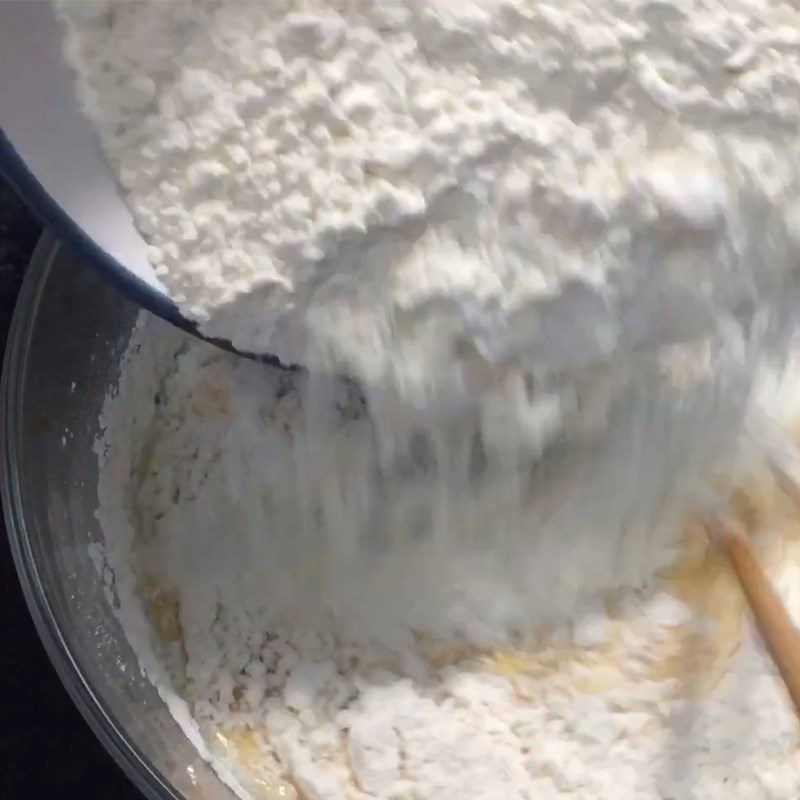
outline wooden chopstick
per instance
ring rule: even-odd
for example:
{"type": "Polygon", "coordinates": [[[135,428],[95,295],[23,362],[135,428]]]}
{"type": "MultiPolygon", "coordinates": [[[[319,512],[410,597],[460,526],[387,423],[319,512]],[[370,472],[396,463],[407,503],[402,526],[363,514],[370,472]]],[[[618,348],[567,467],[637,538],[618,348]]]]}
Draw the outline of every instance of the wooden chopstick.
{"type": "Polygon", "coordinates": [[[714,517],[706,520],[706,528],[710,537],[722,550],[737,576],[750,607],[761,636],[777,668],[790,696],[796,711],[800,717],[800,631],[793,623],[754,552],[749,540],[738,523],[714,517]]]}

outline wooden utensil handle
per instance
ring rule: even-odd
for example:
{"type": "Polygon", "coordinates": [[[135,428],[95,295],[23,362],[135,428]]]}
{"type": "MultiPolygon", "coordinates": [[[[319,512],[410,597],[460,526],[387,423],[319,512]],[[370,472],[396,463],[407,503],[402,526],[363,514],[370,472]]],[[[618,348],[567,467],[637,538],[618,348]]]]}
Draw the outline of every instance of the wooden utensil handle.
{"type": "Polygon", "coordinates": [[[793,623],[754,553],[746,536],[721,522],[714,535],[736,573],[748,601],[763,640],[791,697],[796,711],[800,716],[800,632],[793,623]]]}

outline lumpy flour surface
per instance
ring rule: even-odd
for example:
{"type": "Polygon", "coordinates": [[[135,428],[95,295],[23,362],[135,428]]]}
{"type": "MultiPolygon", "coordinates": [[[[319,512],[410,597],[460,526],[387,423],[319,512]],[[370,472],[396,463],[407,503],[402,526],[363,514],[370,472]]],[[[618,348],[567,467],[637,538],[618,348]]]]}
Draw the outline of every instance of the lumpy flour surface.
{"type": "MultiPolygon", "coordinates": [[[[312,800],[422,799],[617,800],[793,800],[800,786],[797,722],[776,672],[750,627],[736,582],[693,523],[675,523],[649,541],[634,532],[601,535],[595,528],[542,530],[541,549],[512,548],[515,562],[492,562],[491,549],[536,511],[509,500],[505,472],[496,464],[469,478],[456,528],[464,538],[441,551],[432,516],[446,506],[437,496],[437,457],[423,440],[392,464],[382,463],[364,401],[345,383],[309,388],[306,379],[227,355],[154,321],[143,320],[132,339],[118,388],[105,403],[100,442],[99,514],[123,624],[148,674],[187,730],[202,737],[213,764],[244,798],[306,797],[312,800]]],[[[792,614],[800,619],[800,510],[752,456],[741,464],[738,482],[718,484],[752,536],[792,614]]],[[[789,395],[790,383],[764,385],[764,402],[789,395]]]]}
{"type": "Polygon", "coordinates": [[[133,335],[117,389],[105,402],[98,507],[123,621],[146,671],[240,794],[269,798],[297,793],[312,800],[666,800],[793,800],[800,789],[796,723],[772,667],[748,632],[735,582],[682,512],[707,499],[715,467],[725,458],[730,474],[715,490],[738,509],[794,614],[800,613],[799,511],[736,434],[778,410],[761,359],[772,335],[753,302],[794,283],[800,238],[800,13],[791,2],[374,2],[283,3],[277,2],[62,3],[68,49],[84,103],[164,283],[186,314],[238,348],[312,366],[310,373],[290,373],[226,355],[145,318],[133,335]]]}
{"type": "Polygon", "coordinates": [[[593,3],[499,0],[476,2],[271,2],[63,3],[69,55],[77,70],[82,97],[165,286],[187,314],[243,351],[275,354],[285,362],[320,366],[416,397],[449,391],[460,397],[480,386],[480,364],[525,361],[542,377],[654,341],[686,336],[767,291],[780,288],[797,264],[800,95],[800,15],[794,3],[607,0],[593,3]]]}

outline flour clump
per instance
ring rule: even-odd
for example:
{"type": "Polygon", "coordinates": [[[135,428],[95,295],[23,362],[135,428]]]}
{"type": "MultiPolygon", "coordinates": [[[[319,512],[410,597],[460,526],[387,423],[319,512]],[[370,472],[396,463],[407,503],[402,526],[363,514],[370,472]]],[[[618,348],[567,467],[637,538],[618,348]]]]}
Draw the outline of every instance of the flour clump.
{"type": "Polygon", "coordinates": [[[724,3],[536,2],[497,0],[463,3],[415,2],[113,3],[63,3],[69,53],[78,73],[81,94],[159,273],[172,297],[210,335],[231,340],[238,349],[345,374],[417,399],[480,390],[474,362],[523,363],[541,374],[595,362],[640,346],[689,337],[792,278],[798,258],[796,210],[800,157],[800,79],[794,61],[798,12],[789,4],[724,3]]]}

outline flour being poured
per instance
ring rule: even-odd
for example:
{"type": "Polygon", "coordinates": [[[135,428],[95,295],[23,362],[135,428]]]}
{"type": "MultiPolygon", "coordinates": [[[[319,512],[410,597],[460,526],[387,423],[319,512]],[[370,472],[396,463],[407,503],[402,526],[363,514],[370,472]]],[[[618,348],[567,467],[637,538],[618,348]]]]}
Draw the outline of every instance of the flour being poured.
{"type": "Polygon", "coordinates": [[[524,2],[520,0],[295,3],[64,2],[68,51],[77,69],[81,94],[164,284],[179,306],[210,335],[230,340],[238,349],[353,376],[370,386],[393,387],[416,402],[444,394],[460,398],[483,387],[483,364],[525,363],[540,379],[641,346],[689,337],[766,292],[781,288],[798,263],[800,72],[797,68],[798,12],[791,3],[711,2],[524,2]]]}
{"type": "MultiPolygon", "coordinates": [[[[306,377],[228,355],[145,316],[131,338],[118,387],[106,400],[101,423],[98,513],[122,623],[145,669],[191,737],[244,800],[405,800],[409,798],[545,800],[696,798],[700,800],[792,800],[800,783],[796,719],[774,668],[748,627],[743,600],[734,580],[698,528],[662,516],[656,532],[642,519],[620,517],[620,494],[634,496],[640,514],[665,487],[643,478],[639,422],[608,437],[602,457],[584,454],[577,483],[583,522],[557,481],[529,504],[520,502],[521,487],[533,488],[530,464],[511,466],[487,457],[483,467],[467,476],[460,495],[437,474],[441,453],[424,438],[389,464],[382,460],[369,410],[351,384],[341,380],[310,388],[306,377]],[[438,514],[449,515],[445,529],[456,541],[433,536],[438,514]]],[[[717,479],[718,491],[730,494],[792,613],[800,619],[800,509],[752,454],[740,454],[717,479]]],[[[767,410],[773,423],[797,423],[800,365],[794,364],[786,381],[763,375],[748,414],[757,420],[767,410]],[[777,418],[776,394],[789,405],[777,418]]],[[[561,480],[575,474],[576,464],[565,461],[561,480]]],[[[692,434],[688,419],[673,431],[692,434]]]]}
{"type": "MultiPolygon", "coordinates": [[[[724,458],[733,484],[757,470],[739,432],[767,421],[763,360],[777,340],[761,301],[794,285],[800,256],[800,12],[787,2],[525,2],[521,0],[291,3],[276,2],[62,3],[67,47],[85,106],[168,293],[206,334],[310,369],[296,374],[225,355],[148,321],[132,337],[118,393],[107,398],[100,447],[100,515],[126,628],[164,696],[178,697],[212,751],[245,782],[236,789],[267,797],[275,787],[316,800],[397,800],[721,797],[788,799],[800,781],[791,753],[796,731],[768,662],[741,630],[741,600],[714,560],[680,524],[688,506],[704,503],[724,458]],[[745,741],[753,757],[731,757],[735,742],[745,741]]],[[[780,507],[792,526],[798,509],[780,507]]],[[[778,566],[794,580],[789,557],[778,566]]]]}

